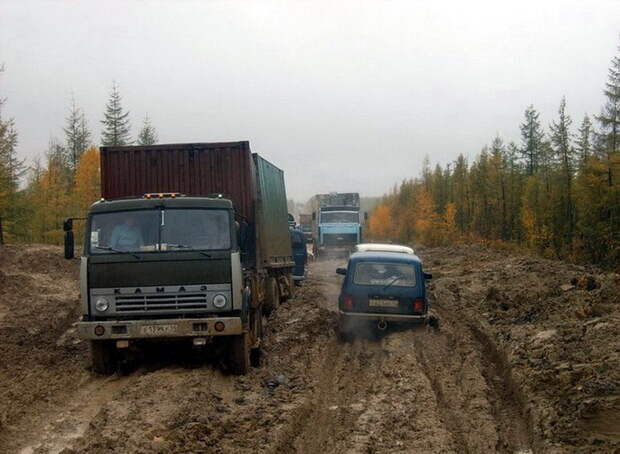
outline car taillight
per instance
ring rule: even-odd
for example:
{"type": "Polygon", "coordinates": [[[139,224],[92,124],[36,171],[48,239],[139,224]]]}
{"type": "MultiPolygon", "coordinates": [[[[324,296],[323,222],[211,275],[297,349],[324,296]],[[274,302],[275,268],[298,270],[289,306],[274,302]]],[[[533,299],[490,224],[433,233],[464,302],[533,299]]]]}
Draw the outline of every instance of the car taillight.
{"type": "Polygon", "coordinates": [[[416,299],[413,303],[413,311],[417,313],[420,313],[424,311],[425,301],[422,299],[416,299]]]}
{"type": "Polygon", "coordinates": [[[346,295],[343,300],[343,305],[345,309],[352,310],[353,308],[354,303],[353,301],[353,297],[349,295],[346,295]]]}

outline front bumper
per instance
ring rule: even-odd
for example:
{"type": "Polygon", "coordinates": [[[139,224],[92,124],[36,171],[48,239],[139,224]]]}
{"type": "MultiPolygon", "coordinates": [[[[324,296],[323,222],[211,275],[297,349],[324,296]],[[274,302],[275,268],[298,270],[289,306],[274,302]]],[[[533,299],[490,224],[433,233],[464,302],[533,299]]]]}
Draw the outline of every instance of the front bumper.
{"type": "Polygon", "coordinates": [[[84,321],[78,322],[78,332],[83,339],[167,339],[194,337],[235,335],[243,334],[243,325],[240,317],[209,317],[207,318],[178,319],[137,320],[121,321],[84,321]],[[225,327],[220,331],[216,330],[214,325],[218,322],[222,322],[225,327]],[[101,332],[101,327],[104,332],[97,336],[95,329],[101,332]]]}
{"type": "Polygon", "coordinates": [[[356,320],[375,321],[407,322],[425,322],[428,318],[428,314],[413,315],[397,314],[360,313],[356,312],[345,312],[339,309],[339,316],[346,319],[356,320]]]}

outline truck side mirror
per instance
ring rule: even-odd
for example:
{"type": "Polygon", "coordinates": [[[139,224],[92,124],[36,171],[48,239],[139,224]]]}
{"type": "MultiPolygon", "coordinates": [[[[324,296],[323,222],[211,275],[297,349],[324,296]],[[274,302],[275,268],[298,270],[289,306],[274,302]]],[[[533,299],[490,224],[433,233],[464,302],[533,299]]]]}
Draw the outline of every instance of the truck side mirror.
{"type": "Polygon", "coordinates": [[[347,269],[345,268],[337,268],[336,273],[340,275],[346,275],[347,273],[347,269]]]}
{"type": "Polygon", "coordinates": [[[74,234],[72,230],[66,230],[65,228],[64,247],[64,253],[65,259],[73,259],[75,254],[74,247],[74,234]]]}
{"type": "Polygon", "coordinates": [[[429,279],[429,280],[433,278],[432,274],[424,272],[423,274],[425,279],[429,279]]]}
{"type": "Polygon", "coordinates": [[[364,220],[367,221],[369,216],[368,217],[368,212],[364,212],[364,220]]]}

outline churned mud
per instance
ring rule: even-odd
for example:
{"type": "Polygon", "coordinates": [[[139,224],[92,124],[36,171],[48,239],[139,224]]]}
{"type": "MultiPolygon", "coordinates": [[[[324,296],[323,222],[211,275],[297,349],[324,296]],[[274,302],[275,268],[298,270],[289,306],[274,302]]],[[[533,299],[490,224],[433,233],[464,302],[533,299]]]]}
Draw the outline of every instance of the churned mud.
{"type": "Polygon", "coordinates": [[[281,305],[268,321],[262,365],[243,378],[226,375],[217,357],[170,349],[138,361],[130,370],[107,378],[90,372],[87,345],[76,336],[74,324],[79,316],[77,262],[64,262],[61,249],[47,246],[0,247],[0,452],[29,454],[58,453],[387,453],[535,453],[620,452],[620,276],[612,273],[524,256],[512,256],[479,248],[463,247],[419,250],[427,270],[435,275],[428,291],[441,327],[389,328],[385,333],[367,328],[351,343],[341,343],[336,336],[336,300],[340,284],[335,261],[318,262],[311,265],[310,278],[291,300],[281,305]]]}

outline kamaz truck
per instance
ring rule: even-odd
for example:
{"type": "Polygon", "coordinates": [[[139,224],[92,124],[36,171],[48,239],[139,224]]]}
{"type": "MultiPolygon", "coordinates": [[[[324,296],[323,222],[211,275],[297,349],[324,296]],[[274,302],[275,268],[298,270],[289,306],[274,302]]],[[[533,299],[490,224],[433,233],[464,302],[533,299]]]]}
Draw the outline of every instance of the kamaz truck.
{"type": "MultiPolygon", "coordinates": [[[[105,147],[100,148],[102,199],[92,205],[87,215],[80,273],[82,316],[77,326],[81,336],[90,341],[93,371],[105,374],[113,372],[121,360],[147,343],[168,342],[203,349],[217,343],[231,374],[245,374],[251,365],[258,363],[263,331],[263,316],[293,294],[291,272],[294,264],[287,218],[286,196],[283,172],[259,155],[251,153],[248,141],[228,143],[199,143],[144,146],[105,147]]],[[[74,256],[73,219],[65,221],[65,258],[74,256]]]]}
{"type": "Polygon", "coordinates": [[[362,241],[362,226],[360,216],[360,198],[358,193],[337,193],[315,195],[312,200],[312,227],[313,244],[315,257],[336,256],[347,255],[353,250],[354,246],[362,241]]]}

